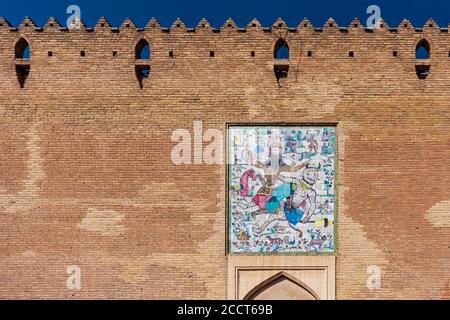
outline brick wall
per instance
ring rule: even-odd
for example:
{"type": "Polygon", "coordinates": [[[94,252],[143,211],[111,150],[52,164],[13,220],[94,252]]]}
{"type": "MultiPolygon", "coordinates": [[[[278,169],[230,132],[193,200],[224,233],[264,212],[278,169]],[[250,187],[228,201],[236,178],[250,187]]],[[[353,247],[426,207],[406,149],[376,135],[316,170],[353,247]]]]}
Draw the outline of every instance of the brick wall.
{"type": "Polygon", "coordinates": [[[130,20],[115,30],[103,19],[92,29],[67,31],[52,20],[40,29],[27,18],[17,29],[0,19],[0,298],[226,298],[227,259],[225,255],[225,165],[174,165],[171,160],[172,131],[181,127],[192,131],[194,120],[203,121],[203,129],[216,128],[224,130],[226,123],[253,122],[337,123],[339,144],[338,179],[339,211],[337,266],[337,298],[449,298],[450,262],[450,128],[449,124],[450,49],[448,29],[439,27],[431,20],[420,30],[406,22],[394,29],[387,26],[370,32],[357,24],[342,28],[330,20],[322,29],[314,29],[307,21],[289,30],[282,20],[264,29],[256,20],[245,28],[237,28],[232,20],[219,29],[212,29],[205,20],[192,30],[178,20],[167,30],[152,19],[144,30],[137,29],[130,20]],[[141,89],[135,75],[135,45],[144,37],[151,45],[150,76],[141,89]],[[30,72],[23,89],[17,80],[14,55],[15,44],[22,37],[27,40],[31,51],[30,72]],[[274,73],[274,46],[279,37],[287,38],[291,58],[288,77],[278,83],[274,73]],[[426,80],[418,80],[415,69],[415,45],[424,37],[430,42],[431,70],[426,80]],[[366,268],[376,264],[383,270],[380,290],[368,290],[366,268]],[[68,290],[66,270],[72,264],[81,268],[81,290],[68,290]]]}

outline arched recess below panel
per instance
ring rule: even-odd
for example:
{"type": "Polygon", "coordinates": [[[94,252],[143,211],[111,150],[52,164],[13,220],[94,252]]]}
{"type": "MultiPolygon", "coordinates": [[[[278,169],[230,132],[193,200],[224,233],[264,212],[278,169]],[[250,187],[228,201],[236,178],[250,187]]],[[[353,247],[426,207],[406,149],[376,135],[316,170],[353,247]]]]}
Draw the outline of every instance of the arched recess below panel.
{"type": "Polygon", "coordinates": [[[319,300],[318,295],[310,288],[299,280],[285,272],[280,272],[267,279],[248,292],[244,299],[245,300],[319,300]]]}

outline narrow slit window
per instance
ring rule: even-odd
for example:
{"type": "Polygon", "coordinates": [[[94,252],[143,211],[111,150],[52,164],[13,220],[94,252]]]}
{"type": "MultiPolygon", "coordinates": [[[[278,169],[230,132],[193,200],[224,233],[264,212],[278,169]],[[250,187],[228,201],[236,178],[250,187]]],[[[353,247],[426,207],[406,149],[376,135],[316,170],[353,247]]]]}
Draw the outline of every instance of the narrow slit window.
{"type": "Polygon", "coordinates": [[[148,43],[145,39],[141,39],[136,46],[136,48],[135,55],[136,59],[143,59],[147,60],[150,59],[150,47],[148,43]]]}
{"type": "Polygon", "coordinates": [[[30,66],[28,65],[16,65],[16,73],[20,88],[24,88],[25,84],[30,72],[30,66]]]}
{"type": "Polygon", "coordinates": [[[18,59],[22,59],[29,60],[30,58],[30,49],[27,41],[23,38],[22,38],[16,43],[15,50],[15,58],[18,59]]]}
{"type": "Polygon", "coordinates": [[[428,76],[430,72],[430,66],[428,65],[416,65],[416,73],[419,79],[421,80],[425,80],[428,76]]]}

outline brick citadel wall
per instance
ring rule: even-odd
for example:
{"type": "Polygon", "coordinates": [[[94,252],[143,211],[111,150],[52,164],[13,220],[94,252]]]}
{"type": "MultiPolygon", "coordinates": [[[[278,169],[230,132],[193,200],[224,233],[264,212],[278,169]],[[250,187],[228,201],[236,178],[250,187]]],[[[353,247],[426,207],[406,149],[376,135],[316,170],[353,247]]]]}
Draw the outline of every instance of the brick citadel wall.
{"type": "Polygon", "coordinates": [[[339,150],[337,188],[339,198],[336,291],[337,299],[358,298],[450,298],[450,148],[449,104],[450,98],[450,35],[447,28],[440,28],[430,19],[423,28],[416,29],[406,20],[393,29],[384,22],[375,30],[365,28],[356,20],[346,29],[330,19],[323,28],[314,28],[306,19],[293,29],[279,19],[272,27],[263,28],[256,19],[242,29],[229,19],[220,29],[213,29],[205,19],[194,29],[187,28],[180,19],[169,28],[162,28],[154,18],[141,30],[127,19],[120,28],[112,28],[104,18],[93,29],[67,30],[52,19],[40,29],[29,18],[16,28],[0,18],[0,298],[226,298],[227,258],[225,252],[225,165],[174,165],[171,159],[172,131],[182,128],[193,131],[193,121],[203,121],[203,129],[220,129],[225,134],[226,123],[337,123],[339,150]],[[277,80],[274,71],[274,47],[280,37],[286,40],[290,50],[288,77],[277,80]],[[148,63],[136,60],[135,47],[144,38],[151,46],[150,75],[140,86],[135,69],[148,63]],[[72,265],[80,266],[81,290],[69,290],[66,285],[67,268],[72,265]],[[367,267],[372,265],[381,267],[381,289],[367,289],[367,267]],[[423,39],[427,41],[431,56],[427,61],[415,60],[416,45],[423,39]],[[28,43],[31,55],[28,61],[15,57],[16,45],[22,38],[28,43]],[[430,67],[428,78],[418,79],[415,65],[430,67]],[[22,68],[30,68],[22,89],[18,79],[22,68]]]}

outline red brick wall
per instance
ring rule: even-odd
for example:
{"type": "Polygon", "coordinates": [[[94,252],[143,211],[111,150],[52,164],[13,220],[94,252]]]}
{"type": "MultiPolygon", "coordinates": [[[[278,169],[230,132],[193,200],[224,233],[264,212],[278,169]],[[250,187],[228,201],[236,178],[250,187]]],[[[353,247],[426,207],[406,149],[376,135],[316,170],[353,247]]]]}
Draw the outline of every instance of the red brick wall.
{"type": "Polygon", "coordinates": [[[170,140],[173,130],[180,128],[192,129],[194,120],[203,121],[203,127],[224,130],[226,123],[251,122],[337,123],[339,137],[337,298],[448,298],[450,273],[450,150],[449,101],[450,67],[448,30],[428,26],[415,30],[412,26],[365,31],[362,27],[339,29],[336,25],[315,30],[311,27],[287,28],[227,28],[227,24],[217,32],[208,27],[191,30],[173,25],[170,30],[148,27],[143,30],[122,27],[114,32],[109,26],[70,31],[47,27],[37,30],[30,20],[30,27],[11,28],[5,21],[0,30],[0,298],[226,298],[227,259],[225,255],[225,167],[221,165],[173,165],[170,154],[175,143],[170,140]],[[15,70],[14,45],[23,36],[28,41],[31,51],[31,71],[24,88],[20,89],[15,70]],[[135,75],[135,45],[143,36],[151,45],[151,73],[141,90],[135,75]],[[286,35],[291,57],[289,76],[278,84],[274,75],[273,47],[278,38],[286,35]],[[431,43],[431,72],[426,80],[418,80],[415,71],[415,46],[424,37],[431,43]],[[376,264],[382,269],[380,290],[368,290],[366,268],[376,264]],[[75,264],[81,269],[81,290],[68,290],[66,268],[75,264]]]}

